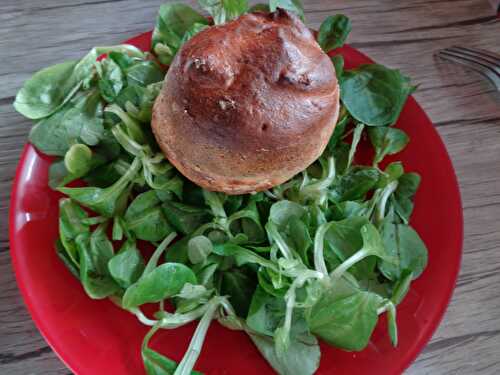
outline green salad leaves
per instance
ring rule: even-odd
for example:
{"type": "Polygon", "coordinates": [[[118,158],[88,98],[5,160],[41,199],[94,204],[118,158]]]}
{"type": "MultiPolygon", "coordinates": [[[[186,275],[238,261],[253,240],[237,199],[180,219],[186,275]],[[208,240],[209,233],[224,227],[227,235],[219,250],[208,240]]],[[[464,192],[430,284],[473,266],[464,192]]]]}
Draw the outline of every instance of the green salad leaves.
{"type": "Polygon", "coordinates": [[[341,81],[341,98],[343,103],[350,114],[357,120],[369,126],[382,126],[393,125],[399,117],[408,96],[415,88],[411,86],[409,78],[403,75],[398,70],[393,70],[378,64],[370,64],[368,65],[362,65],[355,69],[344,71],[341,81]]]}
{"type": "MultiPolygon", "coordinates": [[[[282,8],[305,16],[300,0],[275,0],[249,8],[246,0],[199,0],[200,8],[210,14],[211,21],[187,5],[172,3],[161,5],[151,41],[151,54],[127,45],[94,48],[80,60],[55,65],[37,72],[20,90],[13,105],[23,115],[36,121],[30,133],[30,142],[43,153],[57,157],[49,171],[49,185],[65,195],[60,201],[57,254],[92,299],[108,298],[150,328],[140,349],[146,371],[149,375],[177,375],[200,374],[193,370],[211,322],[215,320],[229,329],[245,332],[277,373],[284,375],[312,375],[318,370],[321,355],[318,339],[350,352],[365,349],[381,314],[387,313],[388,339],[397,346],[397,308],[410,288],[411,281],[423,273],[428,260],[425,244],[409,223],[420,178],[416,173],[405,171],[401,162],[383,163],[386,156],[400,153],[410,141],[403,130],[391,127],[399,117],[408,96],[414,89],[406,75],[375,63],[345,70],[343,57],[338,54],[331,59],[341,85],[341,115],[327,149],[315,163],[285,183],[263,192],[238,196],[206,191],[184,178],[164,157],[155,141],[150,126],[152,109],[168,67],[183,44],[203,29],[230,21],[247,12],[267,12],[282,8]],[[179,327],[194,321],[200,321],[182,360],[178,363],[151,349],[148,344],[157,331],[179,327]],[[357,161],[358,149],[368,139],[375,150],[372,164],[363,166],[357,161]],[[158,304],[155,316],[146,316],[141,309],[144,304],[158,304]],[[141,247],[144,241],[155,249],[149,258],[141,247]],[[87,185],[66,185],[78,179],[87,185]]],[[[349,19],[342,14],[326,18],[318,33],[318,43],[326,53],[343,46],[352,27],[349,19]]]]}
{"type": "Polygon", "coordinates": [[[350,20],[345,15],[339,14],[334,16],[330,16],[325,19],[321,25],[318,34],[318,42],[325,52],[329,52],[337,48],[342,47],[350,32],[351,32],[352,26],[350,20]]]}
{"type": "Polygon", "coordinates": [[[152,37],[152,49],[158,57],[159,61],[163,64],[170,64],[173,58],[179,49],[188,37],[186,35],[194,34],[194,31],[201,31],[208,23],[206,18],[187,5],[176,3],[168,3],[161,6],[158,14],[155,28],[152,37]]]}

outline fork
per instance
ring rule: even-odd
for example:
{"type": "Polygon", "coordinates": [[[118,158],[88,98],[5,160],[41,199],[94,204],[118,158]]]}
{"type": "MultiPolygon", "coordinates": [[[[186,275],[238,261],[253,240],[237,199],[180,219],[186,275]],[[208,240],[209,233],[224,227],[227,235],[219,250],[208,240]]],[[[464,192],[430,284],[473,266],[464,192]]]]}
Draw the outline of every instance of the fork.
{"type": "Polygon", "coordinates": [[[498,91],[500,91],[500,55],[492,52],[480,49],[456,46],[455,46],[438,51],[437,56],[445,60],[461,64],[480,73],[491,81],[498,91]]]}

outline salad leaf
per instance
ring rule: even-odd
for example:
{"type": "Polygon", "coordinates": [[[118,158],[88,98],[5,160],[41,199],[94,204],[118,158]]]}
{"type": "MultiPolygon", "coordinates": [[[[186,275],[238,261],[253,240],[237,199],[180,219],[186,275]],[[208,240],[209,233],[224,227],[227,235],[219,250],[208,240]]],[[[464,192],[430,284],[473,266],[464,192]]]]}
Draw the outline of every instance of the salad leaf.
{"type": "Polygon", "coordinates": [[[199,283],[207,288],[213,288],[215,285],[215,278],[216,272],[219,266],[216,262],[207,262],[207,264],[202,267],[196,274],[197,278],[199,281],[199,283]]]}
{"type": "Polygon", "coordinates": [[[185,43],[197,34],[202,31],[208,28],[209,26],[205,24],[199,23],[194,23],[186,32],[183,37],[181,41],[182,46],[185,43]]]}
{"type": "Polygon", "coordinates": [[[184,234],[188,234],[191,233],[197,229],[203,224],[211,220],[211,215],[207,209],[188,205],[179,202],[165,201],[162,206],[163,207],[163,211],[168,221],[175,229],[184,234]]]}
{"type": "MultiPolygon", "coordinates": [[[[125,85],[126,84],[122,70],[122,69],[112,58],[108,58],[103,60],[98,64],[96,66],[99,77],[98,85],[100,93],[103,99],[110,103],[114,102],[116,98],[125,85]]],[[[128,57],[128,55],[123,54],[123,55],[128,57]]]]}
{"type": "MultiPolygon", "coordinates": [[[[344,70],[344,59],[342,55],[339,54],[332,57],[331,58],[332,62],[334,66],[337,78],[340,81],[342,78],[344,70]]],[[[336,126],[337,129],[341,123],[343,118],[341,118],[338,122],[336,126]]]]}
{"type": "Polygon", "coordinates": [[[140,168],[140,164],[138,159],[135,159],[131,166],[121,178],[112,185],[106,188],[89,187],[73,188],[68,188],[64,187],[58,188],[59,191],[67,195],[74,200],[100,214],[104,216],[110,217],[123,208],[128,197],[129,190],[128,188],[131,182],[136,175],[140,168]]]}
{"type": "Polygon", "coordinates": [[[174,263],[165,263],[144,275],[135,283],[130,286],[124,294],[122,303],[125,308],[132,308],[146,303],[159,302],[180,292],[186,283],[196,284],[196,277],[192,270],[182,264],[174,263]]]}
{"type": "Polygon", "coordinates": [[[128,207],[124,217],[127,226],[130,231],[134,233],[137,238],[142,240],[154,242],[161,240],[174,231],[172,227],[168,223],[161,208],[161,202],[154,190],[150,190],[137,196],[128,207]]]}
{"type": "Polygon", "coordinates": [[[323,22],[320,27],[318,34],[318,42],[323,49],[327,53],[336,48],[342,47],[348,35],[352,31],[352,26],[349,18],[341,14],[336,15],[327,17],[323,22]]]}
{"type": "Polygon", "coordinates": [[[162,86],[162,82],[157,82],[146,86],[134,85],[130,85],[124,88],[116,98],[115,103],[126,110],[130,117],[143,123],[147,123],[151,121],[153,104],[162,86]]]}
{"type": "Polygon", "coordinates": [[[292,338],[289,348],[284,357],[278,356],[275,350],[275,346],[273,340],[268,337],[249,332],[249,336],[257,347],[259,351],[274,369],[278,373],[284,375],[311,375],[316,372],[319,366],[320,355],[321,355],[319,346],[315,337],[309,334],[304,334],[296,338],[292,338]]]}
{"type": "Polygon", "coordinates": [[[354,159],[354,156],[358,145],[361,139],[362,133],[364,129],[364,124],[358,123],[354,129],[353,134],[353,138],[349,152],[348,157],[347,164],[346,168],[350,168],[351,165],[354,159]]]}
{"type": "Polygon", "coordinates": [[[247,238],[249,243],[262,243],[266,238],[265,231],[261,223],[258,210],[255,202],[251,202],[245,209],[238,211],[231,215],[228,219],[228,226],[233,233],[232,229],[238,228],[237,232],[244,234],[247,238]]]}
{"type": "Polygon", "coordinates": [[[63,63],[54,65],[39,71],[30,78],[24,85],[17,95],[14,104],[15,109],[24,116],[31,119],[40,119],[49,116],[55,112],[70,99],[75,92],[79,89],[79,85],[72,73],[78,61],[68,61],[63,63]]]}
{"type": "Polygon", "coordinates": [[[41,151],[49,155],[64,156],[72,144],[79,143],[84,143],[90,146],[97,145],[104,135],[104,130],[102,116],[102,105],[99,94],[95,89],[78,95],[56,112],[38,123],[32,128],[29,137],[31,143],[41,151]]]}
{"type": "Polygon", "coordinates": [[[164,4],[160,7],[152,37],[152,43],[151,48],[155,53],[162,64],[170,64],[181,45],[185,34],[193,31],[193,24],[207,25],[208,22],[206,18],[188,6],[183,4],[174,3],[172,4],[164,4]]]}
{"type": "Polygon", "coordinates": [[[261,286],[258,286],[253,294],[250,304],[246,321],[247,324],[250,329],[258,334],[270,336],[272,337],[275,330],[281,323],[285,316],[285,303],[283,299],[277,298],[273,295],[268,294],[261,286]]]}
{"type": "Polygon", "coordinates": [[[369,223],[362,227],[360,231],[363,241],[363,247],[344,261],[329,275],[334,280],[340,279],[345,272],[351,267],[357,263],[370,256],[375,256],[390,264],[394,264],[397,260],[389,253],[385,250],[384,244],[380,235],[376,228],[373,224],[369,223]]]}
{"type": "Polygon", "coordinates": [[[213,246],[211,241],[206,236],[200,235],[189,239],[187,248],[188,246],[187,254],[189,259],[191,263],[195,264],[204,262],[213,250],[213,246]]]}
{"type": "Polygon", "coordinates": [[[121,51],[112,51],[108,53],[107,58],[102,61],[108,60],[112,60],[123,72],[125,70],[134,64],[138,61],[140,61],[143,59],[133,56],[121,51]]]}
{"type": "MultiPolygon", "coordinates": [[[[106,163],[106,159],[104,162],[94,163],[97,165],[84,176],[84,180],[89,186],[93,186],[103,188],[107,187],[113,184],[120,179],[121,176],[130,168],[131,164],[128,163],[122,155],[122,156],[106,163]]],[[[67,185],[64,183],[60,183],[55,187],[60,187],[67,185]]],[[[93,157],[97,154],[94,152],[93,157]]],[[[70,178],[74,176],[68,176],[70,178]]],[[[139,179],[133,179],[136,181],[139,179]]]]}
{"type": "Polygon", "coordinates": [[[386,155],[392,155],[398,153],[404,149],[409,142],[409,138],[403,130],[390,127],[370,127],[368,130],[368,134],[371,142],[375,150],[374,165],[376,165],[384,159],[386,155]]]}
{"type": "Polygon", "coordinates": [[[406,197],[410,198],[414,196],[419,186],[421,178],[418,174],[414,173],[407,173],[402,175],[399,181],[398,187],[396,191],[396,195],[398,195],[402,197],[406,197]]]}
{"type": "Polygon", "coordinates": [[[106,107],[106,113],[111,113],[117,116],[122,122],[112,127],[111,132],[118,142],[127,152],[144,160],[151,154],[151,148],[146,144],[146,134],[145,129],[126,112],[120,107],[114,104],[106,107]]]}
{"type": "Polygon", "coordinates": [[[184,236],[184,237],[175,242],[173,245],[171,245],[165,255],[165,260],[168,262],[187,264],[189,264],[188,249],[188,244],[191,237],[189,236],[184,236]]]}
{"type": "Polygon", "coordinates": [[[307,264],[308,260],[307,252],[312,242],[306,225],[303,221],[307,215],[307,211],[304,207],[297,203],[285,200],[281,200],[273,204],[270,209],[269,218],[266,228],[270,242],[275,244],[287,258],[291,258],[294,252],[302,257],[307,264]]]}
{"type": "Polygon", "coordinates": [[[289,222],[285,231],[287,235],[287,241],[290,245],[301,258],[304,264],[309,265],[309,254],[312,247],[313,242],[307,226],[305,222],[296,217],[292,217],[289,222]]]}
{"type": "Polygon", "coordinates": [[[73,144],[70,148],[66,153],[64,159],[64,165],[68,172],[74,175],[79,176],[83,176],[91,169],[92,165],[92,152],[90,148],[83,144],[73,144]]]}
{"type": "Polygon", "coordinates": [[[251,272],[244,268],[233,268],[223,272],[221,278],[221,287],[220,285],[221,294],[227,296],[238,316],[246,316],[249,309],[251,300],[249,298],[253,293],[256,287],[256,281],[251,272]]]}
{"type": "Polygon", "coordinates": [[[261,3],[257,3],[249,8],[248,12],[251,13],[259,12],[268,13],[270,12],[270,9],[269,4],[261,3]]]}
{"type": "Polygon", "coordinates": [[[73,276],[75,276],[79,281],[80,279],[80,275],[79,268],[77,267],[69,256],[61,241],[57,239],[55,246],[56,250],[56,254],[73,276]]]}
{"type": "Polygon", "coordinates": [[[113,257],[114,253],[113,246],[111,242],[108,238],[106,232],[107,227],[107,223],[102,223],[104,224],[99,225],[95,231],[91,234],[90,239],[90,250],[89,254],[94,267],[97,272],[102,275],[108,275],[108,264],[109,260],[113,257]]]}
{"type": "Polygon", "coordinates": [[[401,273],[401,277],[395,284],[392,293],[391,301],[392,301],[394,305],[399,305],[403,300],[409,290],[411,282],[413,279],[413,274],[410,270],[405,270],[401,273]]]}
{"type": "Polygon", "coordinates": [[[236,18],[248,10],[248,4],[247,0],[198,0],[199,5],[211,15],[216,25],[225,23],[236,18]]]}
{"type": "MultiPolygon", "coordinates": [[[[349,257],[356,253],[362,246],[363,242],[361,234],[361,229],[368,224],[368,218],[361,216],[353,216],[340,221],[330,223],[324,237],[330,251],[334,252],[336,256],[340,261],[344,261],[349,257]]],[[[363,274],[370,270],[370,263],[368,258],[362,262],[365,266],[359,270],[359,274],[363,274]]],[[[360,262],[354,267],[360,268],[361,264],[360,262]]],[[[374,262],[371,266],[375,266],[374,262]]]]}
{"type": "MultiPolygon", "coordinates": [[[[152,337],[161,327],[161,322],[155,325],[147,334],[143,340],[141,354],[146,372],[149,375],[173,375],[178,367],[178,363],[170,359],[155,351],[148,347],[149,342],[152,337]]],[[[196,371],[191,372],[192,375],[203,375],[196,371]]]]}
{"type": "Polygon", "coordinates": [[[75,67],[73,73],[74,76],[78,82],[82,82],[82,86],[85,90],[90,86],[96,72],[96,60],[102,55],[114,52],[124,53],[133,58],[144,59],[145,57],[144,53],[134,46],[125,44],[120,45],[95,47],[81,59],[75,67]]]}
{"type": "Polygon", "coordinates": [[[282,277],[284,276],[280,273],[268,268],[260,268],[257,274],[259,285],[265,292],[278,298],[283,299],[290,285],[289,279],[282,277]]]}
{"type": "Polygon", "coordinates": [[[363,199],[369,191],[375,187],[379,179],[380,175],[378,169],[366,167],[360,167],[356,166],[347,173],[343,175],[338,183],[330,193],[331,199],[338,201],[354,200],[363,199]]]}
{"type": "Polygon", "coordinates": [[[288,222],[292,217],[301,218],[307,212],[303,206],[295,202],[285,200],[281,200],[273,204],[270,211],[269,216],[269,220],[275,223],[279,228],[283,228],[288,222]]]}
{"type": "Polygon", "coordinates": [[[64,186],[73,181],[77,179],[81,176],[71,174],[66,168],[65,165],[64,160],[60,159],[60,160],[55,161],[50,165],[49,170],[49,179],[48,183],[51,188],[55,190],[57,187],[64,186]]]}
{"type": "Polygon", "coordinates": [[[304,8],[302,4],[301,0],[270,0],[269,3],[269,8],[271,12],[276,12],[277,8],[281,8],[292,12],[296,14],[297,14],[303,21],[305,17],[304,14],[304,8]]]}
{"type": "Polygon", "coordinates": [[[100,47],[95,47],[85,56],[79,61],[70,61],[52,66],[44,69],[36,73],[31,79],[26,82],[21,90],[17,94],[14,106],[18,112],[31,119],[41,119],[49,116],[55,113],[73,97],[81,87],[88,88],[94,73],[94,65],[99,55],[115,51],[129,54],[130,56],[143,57],[143,53],[135,47],[128,45],[116,45],[118,46],[100,47]]]}
{"type": "Polygon", "coordinates": [[[351,145],[345,142],[341,141],[342,142],[338,142],[337,146],[333,149],[332,153],[334,157],[335,161],[335,168],[338,175],[344,175],[347,171],[348,156],[351,148],[351,145]]]}
{"type": "Polygon", "coordinates": [[[398,118],[402,110],[408,96],[413,90],[409,78],[403,75],[397,70],[393,70],[377,64],[370,64],[366,65],[362,65],[354,69],[344,71],[340,84],[342,101],[351,115],[360,122],[370,126],[385,126],[394,124],[398,118]]]}
{"type": "Polygon", "coordinates": [[[212,249],[213,253],[223,256],[234,256],[237,265],[240,266],[248,263],[253,264],[257,264],[263,267],[269,268],[277,271],[278,268],[273,262],[265,258],[251,250],[235,244],[230,242],[227,242],[223,244],[215,244],[212,249]]]}
{"type": "Polygon", "coordinates": [[[130,85],[134,85],[147,86],[164,80],[164,74],[158,65],[153,61],[142,61],[132,66],[126,70],[126,74],[127,80],[130,85]]]}
{"type": "Polygon", "coordinates": [[[401,278],[405,270],[411,271],[414,278],[418,278],[427,265],[428,257],[427,248],[415,230],[409,226],[404,224],[399,224],[385,223],[382,228],[382,237],[387,253],[398,259],[396,263],[384,262],[383,260],[380,264],[379,267],[384,276],[391,280],[396,280],[401,278]]]}
{"type": "MultiPolygon", "coordinates": [[[[113,219],[112,236],[112,240],[117,241],[121,241],[123,238],[125,230],[124,227],[125,225],[122,218],[119,216],[115,216],[113,219]]],[[[127,237],[131,238],[131,233],[127,230],[127,237]]]]}
{"type": "MultiPolygon", "coordinates": [[[[332,154],[336,151],[336,148],[339,143],[344,135],[347,126],[350,120],[350,117],[348,113],[345,109],[345,107],[341,107],[339,118],[335,126],[333,135],[331,137],[327,146],[327,151],[332,154]]],[[[334,58],[341,61],[342,69],[343,71],[343,59],[341,55],[337,55],[332,58],[333,63],[334,63],[337,75],[338,77],[339,73],[337,67],[335,63],[334,58]],[[337,58],[339,56],[342,58],[337,58]]],[[[342,168],[337,168],[338,170],[342,170],[342,168]]]]}
{"type": "MultiPolygon", "coordinates": [[[[243,203],[244,199],[244,195],[233,195],[231,196],[227,196],[223,204],[224,209],[227,215],[231,215],[235,213],[242,208],[243,203]]],[[[249,204],[250,205],[254,203],[256,203],[252,200],[249,204]]]]}
{"type": "Polygon", "coordinates": [[[145,368],[148,375],[172,375],[177,367],[178,365],[176,362],[168,358],[149,348],[144,348],[141,353],[145,368]]]}
{"type": "Polygon", "coordinates": [[[381,175],[377,187],[379,188],[383,188],[387,187],[390,183],[397,181],[399,187],[399,180],[404,174],[404,168],[401,162],[395,162],[388,164],[384,171],[381,175]]]}
{"type": "Polygon", "coordinates": [[[414,205],[412,200],[418,188],[421,179],[419,175],[415,173],[405,173],[399,178],[398,182],[398,186],[394,194],[393,202],[396,212],[403,222],[403,223],[408,224],[411,215],[413,210],[414,205]]]}
{"type": "Polygon", "coordinates": [[[387,311],[387,318],[388,330],[391,341],[394,347],[397,347],[398,341],[398,333],[396,319],[396,309],[394,305],[392,304],[391,303],[387,311]]]}
{"type": "Polygon", "coordinates": [[[343,349],[351,351],[362,351],[367,345],[378,320],[377,310],[383,298],[374,293],[362,291],[354,287],[346,281],[340,279],[327,288],[318,301],[306,314],[306,318],[311,332],[318,336],[330,344],[343,349]]]}
{"type": "Polygon", "coordinates": [[[144,271],[145,265],[142,255],[137,248],[135,243],[129,240],[125,242],[119,252],[109,260],[108,265],[109,272],[113,279],[123,288],[127,288],[138,280],[144,271]]]}
{"type": "MultiPolygon", "coordinates": [[[[142,352],[142,356],[144,363],[145,368],[148,375],[174,375],[175,371],[178,366],[177,362],[174,361],[168,358],[149,348],[145,348],[142,352]]],[[[202,375],[202,373],[195,371],[191,371],[191,374],[196,375],[202,375]]]]}
{"type": "Polygon", "coordinates": [[[101,226],[90,236],[87,234],[81,234],[76,238],[76,242],[80,256],[80,279],[87,294],[94,299],[101,299],[113,295],[119,290],[119,286],[114,281],[111,277],[107,268],[107,264],[113,256],[113,248],[104,231],[105,226],[101,226]]]}
{"type": "Polygon", "coordinates": [[[83,224],[83,220],[89,216],[80,206],[70,199],[64,198],[59,201],[59,232],[61,244],[68,256],[74,266],[78,269],[80,262],[79,260],[80,256],[76,242],[76,238],[80,235],[88,235],[90,232],[89,228],[83,224]]]}

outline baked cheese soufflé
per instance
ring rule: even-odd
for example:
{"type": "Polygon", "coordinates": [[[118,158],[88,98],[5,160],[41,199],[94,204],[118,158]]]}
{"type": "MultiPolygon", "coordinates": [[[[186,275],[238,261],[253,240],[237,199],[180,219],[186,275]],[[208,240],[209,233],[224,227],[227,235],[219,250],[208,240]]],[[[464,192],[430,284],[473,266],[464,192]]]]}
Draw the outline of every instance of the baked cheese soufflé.
{"type": "Polygon", "coordinates": [[[188,41],[179,51],[168,70],[162,90],[154,105],[152,128],[159,145],[170,162],[186,177],[206,189],[231,194],[241,194],[265,190],[284,182],[306,168],[322,154],[333,132],[339,111],[339,88],[333,64],[327,54],[322,51],[311,31],[294,15],[283,9],[269,14],[259,13],[245,14],[233,21],[205,29],[188,41]]]}

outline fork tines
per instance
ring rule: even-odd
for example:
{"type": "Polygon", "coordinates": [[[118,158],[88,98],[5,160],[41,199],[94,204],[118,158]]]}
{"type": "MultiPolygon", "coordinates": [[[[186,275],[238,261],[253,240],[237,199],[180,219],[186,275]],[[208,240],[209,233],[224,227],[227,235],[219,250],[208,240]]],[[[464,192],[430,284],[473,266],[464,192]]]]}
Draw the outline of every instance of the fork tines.
{"type": "Polygon", "coordinates": [[[436,55],[443,59],[464,65],[480,73],[489,79],[500,92],[500,55],[492,52],[480,49],[456,46],[455,46],[441,50],[436,55]]]}

